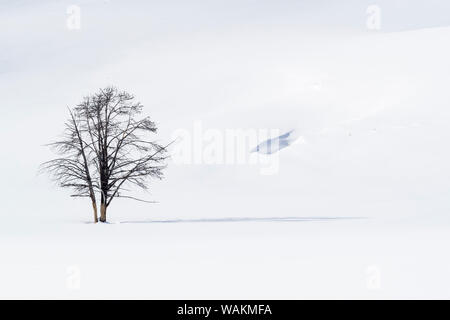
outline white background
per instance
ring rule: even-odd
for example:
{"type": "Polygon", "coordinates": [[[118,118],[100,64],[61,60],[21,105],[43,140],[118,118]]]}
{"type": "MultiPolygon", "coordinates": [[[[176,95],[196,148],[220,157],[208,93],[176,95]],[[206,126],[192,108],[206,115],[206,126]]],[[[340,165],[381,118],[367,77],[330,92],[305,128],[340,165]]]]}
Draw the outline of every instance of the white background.
{"type": "Polygon", "coordinates": [[[449,137],[450,23],[447,19],[450,7],[445,1],[377,1],[381,12],[380,30],[367,30],[367,6],[372,2],[358,1],[161,1],[1,1],[0,6],[0,121],[2,182],[0,188],[0,297],[5,298],[365,298],[450,298],[449,219],[450,162],[449,137]],[[66,108],[80,102],[82,97],[110,84],[133,93],[159,126],[158,142],[169,142],[175,129],[192,129],[194,121],[201,121],[203,127],[221,130],[238,128],[296,130],[305,141],[279,151],[279,172],[269,176],[261,175],[258,167],[239,165],[169,165],[163,182],[153,182],[147,198],[159,204],[144,204],[121,199],[114,202],[109,211],[110,224],[93,224],[89,201],[69,198],[69,191],[57,188],[46,175],[38,175],[38,165],[54,156],[44,145],[59,137],[68,114],[66,108]],[[68,6],[77,5],[81,10],[79,31],[67,28],[68,6]],[[246,218],[250,221],[233,222],[231,218],[246,218]],[[290,216],[294,221],[275,221],[290,216]]]}

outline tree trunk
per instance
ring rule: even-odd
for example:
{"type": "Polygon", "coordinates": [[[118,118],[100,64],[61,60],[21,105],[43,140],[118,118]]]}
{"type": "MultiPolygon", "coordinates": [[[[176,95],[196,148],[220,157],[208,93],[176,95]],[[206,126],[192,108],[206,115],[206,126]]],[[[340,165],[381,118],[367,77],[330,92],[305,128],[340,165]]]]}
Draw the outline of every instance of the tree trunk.
{"type": "Polygon", "coordinates": [[[98,222],[98,218],[97,207],[95,200],[93,198],[92,203],[94,215],[94,223],[97,223],[98,222]]]}
{"type": "Polygon", "coordinates": [[[107,206],[106,208],[106,203],[101,203],[101,207],[100,214],[101,212],[100,221],[102,222],[106,222],[106,212],[107,206]]]}

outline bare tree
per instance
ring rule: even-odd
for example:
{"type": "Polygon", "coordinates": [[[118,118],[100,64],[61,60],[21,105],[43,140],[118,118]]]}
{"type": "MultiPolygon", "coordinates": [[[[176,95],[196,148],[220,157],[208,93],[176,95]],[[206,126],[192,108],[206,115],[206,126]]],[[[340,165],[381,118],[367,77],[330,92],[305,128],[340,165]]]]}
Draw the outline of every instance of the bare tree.
{"type": "Polygon", "coordinates": [[[60,186],[70,188],[74,190],[73,197],[90,197],[94,213],[94,222],[98,221],[96,193],[100,199],[100,222],[106,222],[107,210],[113,200],[118,197],[144,201],[129,194],[130,187],[147,189],[150,178],[162,179],[163,175],[162,171],[165,167],[168,145],[164,146],[149,140],[149,136],[156,133],[157,128],[154,122],[148,117],[138,118],[142,112],[143,106],[134,100],[134,96],[126,92],[121,92],[113,87],[108,87],[93,95],[84,98],[82,102],[70,111],[70,118],[66,123],[66,129],[62,140],[49,144],[61,156],[42,165],[42,169],[51,173],[60,186]]]}

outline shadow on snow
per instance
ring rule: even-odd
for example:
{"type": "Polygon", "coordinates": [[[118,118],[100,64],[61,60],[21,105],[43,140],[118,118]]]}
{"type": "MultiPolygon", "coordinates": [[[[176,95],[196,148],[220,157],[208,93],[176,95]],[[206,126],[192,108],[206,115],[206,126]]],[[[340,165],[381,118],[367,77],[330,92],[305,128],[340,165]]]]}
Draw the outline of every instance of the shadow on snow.
{"type": "Polygon", "coordinates": [[[260,217],[262,218],[254,217],[231,217],[227,218],[209,218],[187,219],[169,219],[165,220],[159,219],[150,220],[132,221],[128,221],[116,222],[122,224],[134,224],[157,223],[210,223],[233,222],[300,222],[323,221],[333,221],[348,220],[367,219],[364,217],[260,217]]]}

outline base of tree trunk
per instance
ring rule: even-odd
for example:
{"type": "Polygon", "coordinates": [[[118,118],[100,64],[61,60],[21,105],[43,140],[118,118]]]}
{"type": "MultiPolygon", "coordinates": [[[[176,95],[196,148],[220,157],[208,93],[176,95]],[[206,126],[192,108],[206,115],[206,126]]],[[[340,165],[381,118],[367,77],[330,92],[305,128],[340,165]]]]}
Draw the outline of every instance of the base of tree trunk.
{"type": "Polygon", "coordinates": [[[103,204],[101,204],[101,208],[100,212],[101,210],[100,221],[102,222],[106,222],[106,204],[101,203],[103,204]]]}
{"type": "Polygon", "coordinates": [[[97,223],[98,222],[97,207],[95,200],[96,199],[92,200],[92,203],[94,215],[94,223],[97,223]]]}

